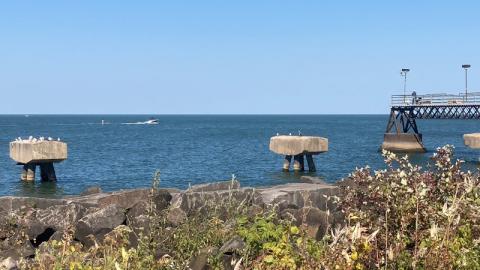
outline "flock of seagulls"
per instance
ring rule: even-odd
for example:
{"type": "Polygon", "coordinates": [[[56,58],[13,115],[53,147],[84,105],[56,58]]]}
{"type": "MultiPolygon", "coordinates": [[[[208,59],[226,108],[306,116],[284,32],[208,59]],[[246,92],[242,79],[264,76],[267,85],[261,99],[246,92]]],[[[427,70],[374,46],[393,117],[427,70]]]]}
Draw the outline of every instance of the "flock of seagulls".
{"type": "MultiPolygon", "coordinates": [[[[302,136],[301,130],[298,130],[298,136],[302,136]]],[[[280,134],[278,133],[276,133],[276,136],[280,136],[280,134]]],[[[290,136],[292,136],[292,133],[287,134],[290,136]]]]}
{"type": "MultiPolygon", "coordinates": [[[[49,141],[53,141],[55,140],[51,137],[46,137],[48,138],[43,137],[39,137],[38,139],[32,136],[29,136],[28,139],[22,139],[21,137],[17,137],[15,140],[15,142],[27,143],[28,142],[38,142],[49,141]]],[[[61,141],[60,138],[57,138],[57,141],[61,141]]]]}

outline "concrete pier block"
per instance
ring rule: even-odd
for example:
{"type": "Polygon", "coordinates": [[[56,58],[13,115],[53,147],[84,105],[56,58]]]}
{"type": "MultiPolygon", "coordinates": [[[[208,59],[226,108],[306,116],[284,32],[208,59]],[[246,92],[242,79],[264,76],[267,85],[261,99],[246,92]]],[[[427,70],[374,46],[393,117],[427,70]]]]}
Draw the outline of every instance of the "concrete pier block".
{"type": "Polygon", "coordinates": [[[292,156],[290,155],[286,155],[284,161],[283,166],[283,170],[288,172],[290,168],[290,164],[292,159],[292,156]]]}
{"type": "Polygon", "coordinates": [[[422,134],[406,133],[384,133],[384,141],[381,147],[382,149],[394,152],[426,152],[426,149],[423,144],[422,139],[422,134]]]}
{"type": "Polygon", "coordinates": [[[56,181],[56,176],[53,164],[55,162],[60,162],[67,159],[67,144],[63,142],[50,140],[45,140],[44,138],[36,139],[31,137],[27,140],[18,139],[10,143],[10,157],[20,165],[23,165],[21,176],[21,179],[27,181],[35,181],[35,169],[38,164],[40,167],[41,181],[56,181]]]}
{"type": "Polygon", "coordinates": [[[316,170],[315,164],[313,158],[311,154],[306,154],[307,164],[308,162],[308,167],[310,172],[315,172],[316,170]]]}
{"type": "Polygon", "coordinates": [[[287,136],[282,135],[278,136],[271,137],[269,147],[272,152],[283,155],[290,155],[294,156],[300,154],[308,153],[317,154],[329,151],[328,150],[328,139],[320,137],[308,136],[287,136]]]}
{"type": "Polygon", "coordinates": [[[480,133],[473,133],[469,134],[463,134],[464,144],[470,148],[475,149],[480,149],[480,133]]]}
{"type": "Polygon", "coordinates": [[[36,141],[23,140],[17,141],[10,142],[10,157],[15,161],[22,164],[32,163],[51,162],[59,162],[67,159],[67,144],[63,142],[55,141],[36,141]]]}

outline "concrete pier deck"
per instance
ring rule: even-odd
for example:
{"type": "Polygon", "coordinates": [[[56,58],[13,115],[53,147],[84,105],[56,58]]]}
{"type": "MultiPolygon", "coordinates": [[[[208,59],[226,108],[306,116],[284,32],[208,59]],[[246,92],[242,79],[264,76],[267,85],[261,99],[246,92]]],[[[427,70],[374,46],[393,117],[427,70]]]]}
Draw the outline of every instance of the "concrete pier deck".
{"type": "Polygon", "coordinates": [[[294,171],[304,171],[304,160],[307,159],[309,171],[316,171],[315,164],[312,156],[328,151],[328,139],[322,137],[312,136],[294,136],[280,135],[278,136],[271,137],[269,147],[272,152],[285,156],[283,167],[283,171],[289,171],[292,155],[294,159],[294,163],[293,167],[294,171]]]}
{"type": "Polygon", "coordinates": [[[67,144],[64,142],[41,139],[30,138],[27,140],[17,139],[17,140],[10,142],[10,157],[20,165],[24,165],[21,176],[21,180],[31,181],[35,180],[36,165],[40,166],[42,181],[56,181],[56,176],[53,164],[67,159],[67,144]]]}

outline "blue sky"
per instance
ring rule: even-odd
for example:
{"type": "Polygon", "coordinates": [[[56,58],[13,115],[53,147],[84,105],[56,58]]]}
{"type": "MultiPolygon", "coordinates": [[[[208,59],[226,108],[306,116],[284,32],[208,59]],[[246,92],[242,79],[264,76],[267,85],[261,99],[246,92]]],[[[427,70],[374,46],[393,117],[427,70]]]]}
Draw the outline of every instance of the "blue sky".
{"type": "Polygon", "coordinates": [[[472,65],[469,75],[469,89],[480,91],[480,21],[478,1],[257,1],[4,1],[0,5],[0,113],[133,113],[156,114],[288,114],[388,113],[389,94],[401,93],[402,81],[399,72],[402,67],[409,67],[408,88],[421,93],[436,91],[457,93],[463,89],[464,79],[461,64],[467,63],[472,65]]]}

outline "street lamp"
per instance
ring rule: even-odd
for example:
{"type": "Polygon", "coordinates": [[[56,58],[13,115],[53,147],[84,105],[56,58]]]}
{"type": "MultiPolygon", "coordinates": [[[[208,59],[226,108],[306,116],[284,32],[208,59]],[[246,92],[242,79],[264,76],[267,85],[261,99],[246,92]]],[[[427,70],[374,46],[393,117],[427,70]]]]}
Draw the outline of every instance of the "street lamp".
{"type": "Polygon", "coordinates": [[[468,90],[467,92],[468,80],[468,68],[469,68],[472,66],[468,64],[463,64],[462,67],[465,71],[465,102],[467,102],[468,101],[467,96],[468,90]]]}
{"type": "Polygon", "coordinates": [[[403,68],[400,73],[402,77],[404,77],[404,104],[406,103],[406,87],[407,77],[407,73],[411,70],[409,69],[403,68]]]}

